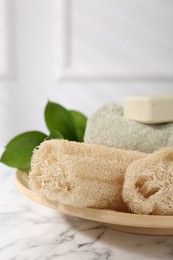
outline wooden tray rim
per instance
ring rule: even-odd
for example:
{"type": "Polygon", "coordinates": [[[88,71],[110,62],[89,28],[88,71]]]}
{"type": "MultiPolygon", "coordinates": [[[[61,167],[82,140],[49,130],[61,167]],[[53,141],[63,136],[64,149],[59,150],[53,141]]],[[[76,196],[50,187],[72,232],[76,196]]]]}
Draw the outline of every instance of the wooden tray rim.
{"type": "Polygon", "coordinates": [[[47,207],[52,208],[58,210],[63,213],[74,216],[107,224],[136,227],[143,228],[162,229],[173,229],[173,216],[144,215],[128,213],[124,213],[110,210],[106,210],[90,208],[75,208],[67,206],[61,205],[61,204],[50,201],[47,199],[29,189],[26,184],[24,178],[24,176],[26,180],[26,173],[17,169],[15,176],[15,183],[18,190],[22,194],[31,200],[36,202],[47,207]]]}

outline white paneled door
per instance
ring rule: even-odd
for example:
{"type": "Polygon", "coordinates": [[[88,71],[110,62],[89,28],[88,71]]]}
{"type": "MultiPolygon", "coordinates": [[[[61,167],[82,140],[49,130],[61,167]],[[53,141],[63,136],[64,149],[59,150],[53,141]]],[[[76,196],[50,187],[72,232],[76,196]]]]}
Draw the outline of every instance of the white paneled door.
{"type": "Polygon", "coordinates": [[[2,145],[14,135],[23,131],[36,129],[46,131],[43,116],[43,110],[46,103],[49,98],[68,106],[90,113],[98,106],[107,101],[114,101],[121,102],[123,95],[173,94],[173,1],[167,0],[0,0],[0,133],[0,145],[2,145]]]}
{"type": "Polygon", "coordinates": [[[64,32],[62,53],[63,52],[65,68],[63,78],[93,77],[98,79],[103,78],[115,79],[120,78],[153,78],[172,77],[173,73],[173,35],[172,30],[173,18],[173,4],[171,1],[129,0],[62,0],[63,10],[62,18],[63,22],[63,32],[64,32]]]}

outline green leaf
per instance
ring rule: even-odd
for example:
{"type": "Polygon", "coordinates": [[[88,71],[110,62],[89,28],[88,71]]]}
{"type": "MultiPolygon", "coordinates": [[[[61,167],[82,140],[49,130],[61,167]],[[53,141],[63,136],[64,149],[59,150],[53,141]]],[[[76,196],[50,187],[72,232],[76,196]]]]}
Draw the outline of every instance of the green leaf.
{"type": "Polygon", "coordinates": [[[50,134],[49,138],[58,139],[64,139],[63,135],[57,130],[52,130],[50,134]]]}
{"type": "Polygon", "coordinates": [[[70,112],[62,106],[56,103],[52,102],[49,101],[46,106],[45,111],[45,118],[46,124],[50,132],[57,130],[63,135],[64,139],[73,140],[75,140],[76,142],[77,138],[75,132],[75,127],[70,112]]]}
{"type": "Polygon", "coordinates": [[[77,111],[73,110],[69,110],[69,112],[70,112],[73,119],[73,120],[75,127],[76,134],[77,138],[77,141],[82,142],[83,140],[85,129],[86,127],[87,117],[83,114],[77,111]]]}
{"type": "Polygon", "coordinates": [[[30,164],[31,158],[34,148],[38,146],[47,136],[43,133],[36,131],[29,131],[31,132],[26,132],[19,135],[14,138],[8,143],[4,152],[1,157],[1,162],[9,166],[20,169],[28,169],[30,168],[30,164]]]}

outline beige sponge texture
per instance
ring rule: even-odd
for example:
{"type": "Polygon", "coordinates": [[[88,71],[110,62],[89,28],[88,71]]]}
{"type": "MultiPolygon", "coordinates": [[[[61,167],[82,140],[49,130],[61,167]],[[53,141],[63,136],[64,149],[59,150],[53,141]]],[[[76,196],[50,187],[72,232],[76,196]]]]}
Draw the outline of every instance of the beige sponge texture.
{"type": "Polygon", "coordinates": [[[136,161],[132,163],[128,168],[125,174],[125,179],[122,193],[124,202],[128,204],[130,210],[134,213],[143,214],[166,215],[173,215],[173,147],[169,148],[163,148],[144,158],[136,161]]]}
{"type": "Polygon", "coordinates": [[[49,200],[58,202],[62,204],[80,208],[85,207],[90,207],[104,209],[111,209],[121,211],[127,211],[128,208],[122,199],[122,190],[124,179],[124,175],[127,168],[130,163],[137,159],[144,158],[146,154],[138,152],[121,150],[98,145],[73,142],[65,140],[49,140],[44,142],[34,151],[32,159],[29,184],[32,190],[49,199],[49,200]]]}
{"type": "Polygon", "coordinates": [[[168,147],[173,146],[173,123],[161,124],[149,125],[134,121],[130,120],[124,118],[123,113],[123,108],[113,103],[105,105],[101,107],[95,112],[91,116],[88,120],[84,138],[85,142],[89,143],[93,143],[123,149],[132,150],[136,150],[147,153],[151,153],[163,147],[168,147]]]}

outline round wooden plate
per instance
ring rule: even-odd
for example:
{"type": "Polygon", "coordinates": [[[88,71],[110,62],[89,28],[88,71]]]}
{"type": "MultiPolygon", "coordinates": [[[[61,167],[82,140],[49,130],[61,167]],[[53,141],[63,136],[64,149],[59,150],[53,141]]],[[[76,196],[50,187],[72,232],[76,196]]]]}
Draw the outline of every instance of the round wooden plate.
{"type": "Polygon", "coordinates": [[[28,175],[24,172],[17,170],[15,180],[17,188],[23,195],[34,201],[47,207],[53,208],[62,212],[66,214],[74,216],[99,222],[106,226],[117,230],[126,232],[142,234],[159,235],[173,235],[173,216],[163,216],[145,215],[141,215],[129,213],[123,213],[110,210],[105,210],[89,208],[84,208],[80,209],[62,205],[48,200],[48,199],[42,197],[38,194],[29,189],[28,182],[28,175]]]}

